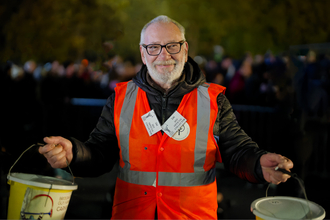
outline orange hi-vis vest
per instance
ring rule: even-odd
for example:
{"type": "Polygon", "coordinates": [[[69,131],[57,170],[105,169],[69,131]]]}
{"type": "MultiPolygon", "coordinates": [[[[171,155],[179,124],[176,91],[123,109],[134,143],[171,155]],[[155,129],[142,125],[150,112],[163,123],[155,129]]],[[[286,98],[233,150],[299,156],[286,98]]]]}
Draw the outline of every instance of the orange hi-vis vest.
{"type": "Polygon", "coordinates": [[[158,219],[217,219],[217,191],[215,177],[215,163],[221,160],[219,149],[213,135],[213,127],[218,113],[217,96],[225,91],[224,87],[218,85],[205,83],[184,96],[177,110],[187,121],[172,138],[160,131],[149,136],[141,116],[151,111],[146,93],[132,81],[128,82],[119,83],[115,89],[114,121],[120,152],[119,170],[116,185],[112,215],[112,219],[155,219],[156,206],[158,219]]]}

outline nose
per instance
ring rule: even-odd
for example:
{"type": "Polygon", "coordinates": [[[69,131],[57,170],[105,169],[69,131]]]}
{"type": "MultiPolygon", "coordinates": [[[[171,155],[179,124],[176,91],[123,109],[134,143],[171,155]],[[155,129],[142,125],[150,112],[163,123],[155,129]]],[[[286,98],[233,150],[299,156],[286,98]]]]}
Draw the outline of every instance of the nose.
{"type": "Polygon", "coordinates": [[[163,47],[159,55],[157,56],[160,58],[165,60],[169,58],[170,57],[172,56],[167,52],[167,51],[165,47],[163,47]]]}

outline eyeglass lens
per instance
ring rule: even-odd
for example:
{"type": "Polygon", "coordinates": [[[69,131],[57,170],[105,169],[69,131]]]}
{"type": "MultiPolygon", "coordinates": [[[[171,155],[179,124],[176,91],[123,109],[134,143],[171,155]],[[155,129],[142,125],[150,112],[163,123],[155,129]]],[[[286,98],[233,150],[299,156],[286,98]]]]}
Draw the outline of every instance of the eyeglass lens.
{"type": "Polygon", "coordinates": [[[168,53],[173,54],[179,53],[181,48],[181,44],[179,43],[168,43],[170,44],[162,45],[156,45],[158,44],[152,45],[148,45],[147,48],[147,52],[151,55],[157,55],[161,53],[162,47],[165,47],[168,53]]]}

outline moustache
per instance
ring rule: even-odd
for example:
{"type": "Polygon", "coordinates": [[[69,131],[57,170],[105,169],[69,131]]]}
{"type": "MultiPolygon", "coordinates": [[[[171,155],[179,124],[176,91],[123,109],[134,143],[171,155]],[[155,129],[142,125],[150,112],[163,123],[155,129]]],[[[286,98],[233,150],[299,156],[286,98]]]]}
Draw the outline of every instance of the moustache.
{"type": "Polygon", "coordinates": [[[166,61],[154,61],[153,64],[156,65],[173,65],[177,63],[177,62],[173,60],[170,60],[166,61]]]}

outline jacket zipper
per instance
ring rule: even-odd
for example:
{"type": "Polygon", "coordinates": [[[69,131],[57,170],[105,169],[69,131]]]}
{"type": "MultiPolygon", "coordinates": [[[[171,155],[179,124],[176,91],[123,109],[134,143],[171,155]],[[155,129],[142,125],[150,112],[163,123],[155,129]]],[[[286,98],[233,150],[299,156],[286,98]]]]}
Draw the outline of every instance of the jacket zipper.
{"type": "Polygon", "coordinates": [[[167,106],[167,98],[165,93],[163,97],[162,95],[162,120],[161,124],[164,124],[165,122],[165,118],[166,120],[165,114],[167,106]]]}

